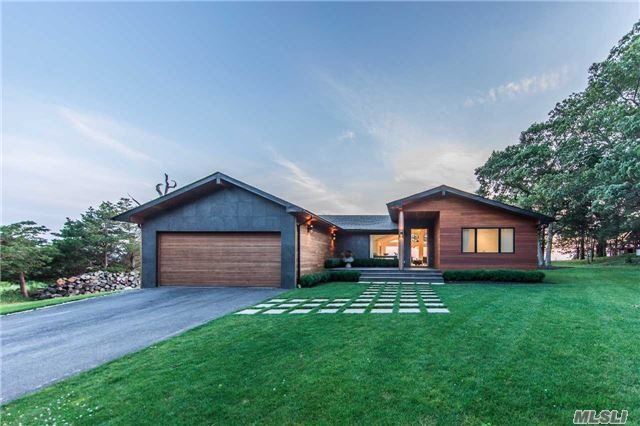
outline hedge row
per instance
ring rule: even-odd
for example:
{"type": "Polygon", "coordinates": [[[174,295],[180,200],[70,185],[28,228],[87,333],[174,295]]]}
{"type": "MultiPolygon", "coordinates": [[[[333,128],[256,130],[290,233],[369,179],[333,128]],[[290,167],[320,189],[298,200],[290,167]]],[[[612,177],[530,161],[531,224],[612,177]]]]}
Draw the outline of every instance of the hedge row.
{"type": "MultiPolygon", "coordinates": [[[[398,259],[378,258],[357,258],[351,263],[353,267],[398,267],[398,259]]],[[[325,261],[325,268],[334,268],[346,266],[342,259],[336,258],[330,258],[325,261]]]]}
{"type": "Polygon", "coordinates": [[[533,283],[542,282],[546,275],[540,271],[507,270],[497,269],[476,269],[474,270],[448,270],[443,272],[444,281],[482,281],[505,282],[528,282],[533,283]]]}
{"type": "Polygon", "coordinates": [[[299,287],[312,287],[322,283],[335,281],[342,282],[358,282],[360,277],[360,272],[356,271],[324,271],[302,275],[299,280],[299,287]]]}

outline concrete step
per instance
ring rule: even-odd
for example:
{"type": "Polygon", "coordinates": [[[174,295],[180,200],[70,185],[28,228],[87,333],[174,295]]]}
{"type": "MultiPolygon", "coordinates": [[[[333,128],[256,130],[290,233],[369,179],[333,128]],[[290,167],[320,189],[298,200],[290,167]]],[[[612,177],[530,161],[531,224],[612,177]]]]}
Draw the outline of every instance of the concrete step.
{"type": "Polygon", "coordinates": [[[416,275],[409,275],[411,274],[403,275],[386,274],[384,275],[375,275],[361,274],[361,277],[376,278],[406,278],[411,279],[434,278],[442,278],[442,274],[416,275]]]}
{"type": "Polygon", "coordinates": [[[400,279],[367,279],[361,277],[359,282],[364,283],[434,283],[443,284],[445,280],[441,279],[400,279]]]}
{"type": "Polygon", "coordinates": [[[388,270],[384,271],[374,271],[368,270],[366,271],[361,271],[360,282],[419,282],[444,283],[443,277],[441,272],[437,270],[415,271],[401,271],[397,270],[393,271],[388,270]]]}

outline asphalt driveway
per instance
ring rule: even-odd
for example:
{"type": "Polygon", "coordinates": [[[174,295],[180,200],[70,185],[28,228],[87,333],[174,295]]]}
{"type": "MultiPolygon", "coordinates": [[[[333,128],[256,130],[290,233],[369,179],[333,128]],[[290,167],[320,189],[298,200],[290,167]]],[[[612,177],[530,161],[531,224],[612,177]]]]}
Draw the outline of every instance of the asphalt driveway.
{"type": "Polygon", "coordinates": [[[282,289],[262,288],[187,288],[166,287],[123,292],[116,295],[100,297],[39,310],[0,317],[0,395],[3,403],[38,389],[66,377],[94,367],[145,347],[213,319],[281,293],[282,289]]]}

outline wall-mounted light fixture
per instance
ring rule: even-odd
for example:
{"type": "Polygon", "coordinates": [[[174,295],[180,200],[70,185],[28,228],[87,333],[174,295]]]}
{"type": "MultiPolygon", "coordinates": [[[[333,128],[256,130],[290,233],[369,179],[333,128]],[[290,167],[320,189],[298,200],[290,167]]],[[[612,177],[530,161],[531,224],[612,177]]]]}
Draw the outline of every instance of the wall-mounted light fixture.
{"type": "Polygon", "coordinates": [[[306,226],[307,232],[310,233],[313,231],[313,224],[311,223],[307,223],[306,226]]]}
{"type": "Polygon", "coordinates": [[[332,230],[331,235],[332,240],[335,241],[336,239],[337,232],[334,228],[334,230],[332,230]]]}

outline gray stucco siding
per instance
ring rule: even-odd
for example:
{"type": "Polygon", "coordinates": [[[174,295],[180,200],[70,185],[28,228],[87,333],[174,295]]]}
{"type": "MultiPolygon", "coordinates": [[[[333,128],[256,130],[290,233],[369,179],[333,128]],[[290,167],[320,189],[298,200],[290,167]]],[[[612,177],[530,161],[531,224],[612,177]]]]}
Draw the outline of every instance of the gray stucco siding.
{"type": "Polygon", "coordinates": [[[294,288],[296,280],[295,267],[296,263],[295,230],[296,221],[295,217],[287,213],[284,206],[275,203],[238,187],[228,187],[184,204],[146,219],[142,227],[142,287],[157,287],[157,246],[158,234],[162,232],[279,232],[281,237],[281,285],[285,288],[294,288]]]}

